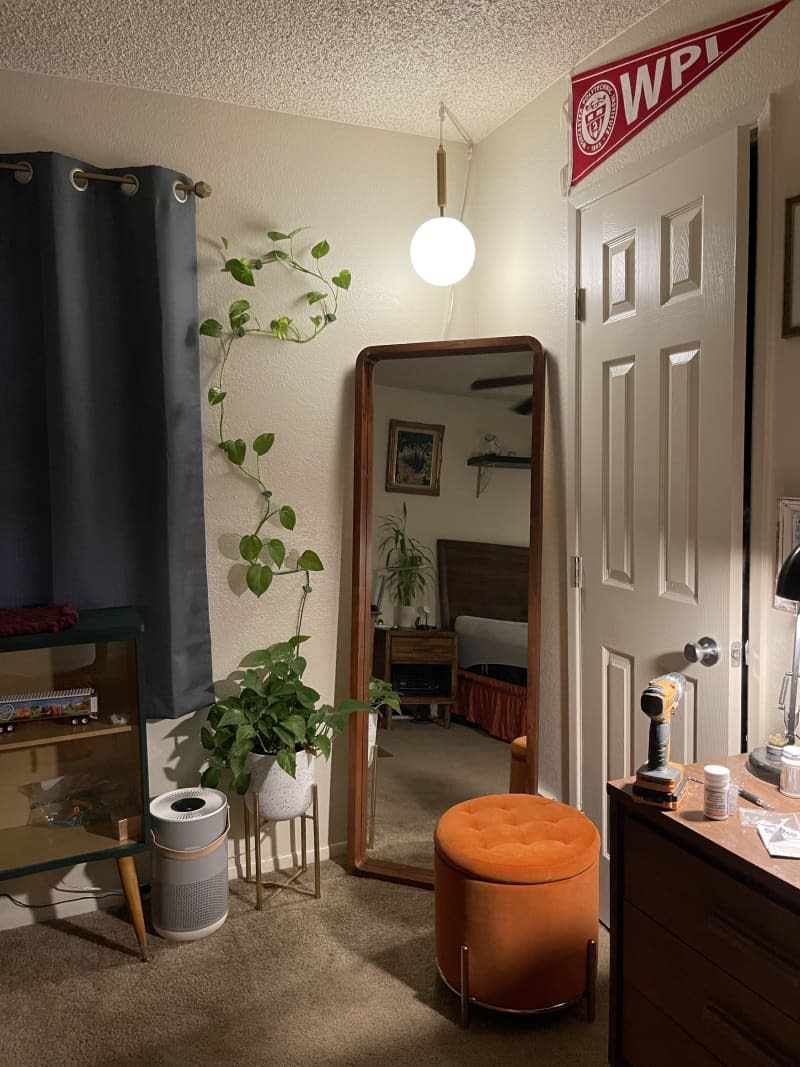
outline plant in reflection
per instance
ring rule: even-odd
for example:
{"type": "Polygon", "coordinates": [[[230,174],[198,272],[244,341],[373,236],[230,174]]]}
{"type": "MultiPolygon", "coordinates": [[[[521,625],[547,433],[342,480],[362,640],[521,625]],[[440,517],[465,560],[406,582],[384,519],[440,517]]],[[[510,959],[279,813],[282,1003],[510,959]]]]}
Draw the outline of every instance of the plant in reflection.
{"type": "Polygon", "coordinates": [[[431,550],[422,542],[407,532],[408,510],[404,501],[401,515],[381,516],[381,526],[383,537],[378,547],[378,552],[383,558],[383,567],[386,577],[386,585],[395,601],[402,606],[411,606],[425,590],[429,579],[433,576],[434,568],[431,550]]]}
{"type": "Polygon", "coordinates": [[[400,701],[400,696],[392,687],[390,683],[374,676],[370,676],[368,695],[371,713],[379,713],[383,707],[389,707],[393,712],[400,714],[401,710],[400,701]]]}

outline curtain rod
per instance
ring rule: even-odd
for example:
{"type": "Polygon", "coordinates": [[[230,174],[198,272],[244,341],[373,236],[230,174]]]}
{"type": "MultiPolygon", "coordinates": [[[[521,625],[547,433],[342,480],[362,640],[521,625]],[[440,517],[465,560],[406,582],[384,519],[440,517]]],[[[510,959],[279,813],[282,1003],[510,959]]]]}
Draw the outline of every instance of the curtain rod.
{"type": "MultiPolygon", "coordinates": [[[[83,181],[93,180],[110,182],[122,185],[130,185],[134,184],[129,177],[77,170],[72,173],[71,177],[83,181]]],[[[202,181],[192,183],[176,182],[174,188],[183,192],[194,194],[197,198],[202,199],[210,197],[212,191],[210,185],[202,181]]],[[[26,174],[31,178],[33,174],[33,169],[29,163],[22,161],[16,163],[8,163],[0,162],[0,169],[8,170],[26,174]]]]}

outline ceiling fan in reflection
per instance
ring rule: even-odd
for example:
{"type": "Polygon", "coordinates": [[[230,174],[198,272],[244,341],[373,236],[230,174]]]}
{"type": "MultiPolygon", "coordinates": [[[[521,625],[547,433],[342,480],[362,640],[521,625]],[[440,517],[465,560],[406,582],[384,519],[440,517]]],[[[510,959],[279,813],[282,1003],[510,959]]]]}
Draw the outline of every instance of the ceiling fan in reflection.
{"type": "MultiPolygon", "coordinates": [[[[504,388],[525,385],[532,385],[534,376],[529,375],[515,375],[502,377],[479,379],[472,382],[471,387],[472,391],[479,391],[504,388]]],[[[532,410],[533,396],[528,396],[513,406],[513,412],[523,415],[530,415],[532,410]]]]}

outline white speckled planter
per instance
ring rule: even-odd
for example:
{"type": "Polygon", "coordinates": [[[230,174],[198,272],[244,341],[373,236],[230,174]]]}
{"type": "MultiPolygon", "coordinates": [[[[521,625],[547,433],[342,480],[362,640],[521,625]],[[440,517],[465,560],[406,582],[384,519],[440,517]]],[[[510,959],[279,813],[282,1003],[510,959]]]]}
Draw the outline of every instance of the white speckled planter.
{"type": "Polygon", "coordinates": [[[417,608],[413,605],[403,605],[397,604],[395,607],[395,613],[396,625],[401,628],[413,628],[418,614],[417,608]]]}
{"type": "Polygon", "coordinates": [[[304,751],[296,753],[296,775],[294,779],[279,767],[276,756],[251,753],[247,759],[246,768],[251,774],[250,792],[257,792],[259,797],[259,808],[262,818],[273,821],[279,821],[295,818],[306,812],[312,803],[312,789],[315,779],[315,757],[304,751]]]}

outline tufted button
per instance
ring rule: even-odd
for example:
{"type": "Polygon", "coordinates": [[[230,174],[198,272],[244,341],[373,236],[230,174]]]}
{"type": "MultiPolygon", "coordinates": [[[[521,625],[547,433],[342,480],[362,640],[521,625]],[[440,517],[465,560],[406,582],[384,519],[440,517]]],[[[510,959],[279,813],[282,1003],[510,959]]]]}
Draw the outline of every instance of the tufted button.
{"type": "Polygon", "coordinates": [[[575,876],[590,866],[597,858],[599,851],[599,836],[595,827],[586,816],[565,804],[526,794],[499,794],[473,799],[454,806],[439,819],[434,835],[436,849],[446,861],[473,877],[488,881],[531,884],[555,881],[575,876]]]}

